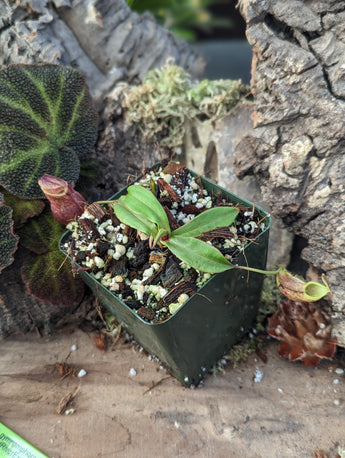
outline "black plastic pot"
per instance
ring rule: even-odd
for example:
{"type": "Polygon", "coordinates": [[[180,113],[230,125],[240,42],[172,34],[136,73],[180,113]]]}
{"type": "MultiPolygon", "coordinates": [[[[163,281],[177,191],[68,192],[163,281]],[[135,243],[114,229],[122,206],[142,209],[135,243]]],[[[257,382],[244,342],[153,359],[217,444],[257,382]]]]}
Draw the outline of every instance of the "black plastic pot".
{"type": "MultiPolygon", "coordinates": [[[[100,301],[127,329],[134,338],[146,351],[158,357],[164,367],[185,386],[197,385],[205,374],[243,335],[253,324],[257,313],[264,275],[233,269],[214,275],[214,276],[173,315],[162,323],[149,323],[140,318],[133,309],[129,308],[124,302],[87,272],[80,272],[81,276],[100,301]]],[[[265,211],[255,206],[265,223],[265,229],[254,241],[247,245],[243,253],[238,257],[238,264],[263,269],[266,264],[270,218],[265,211]]],[[[234,195],[207,179],[202,178],[203,187],[216,194],[220,190],[223,197],[228,197],[230,201],[252,207],[253,204],[234,195]]],[[[60,240],[61,247],[70,236],[70,232],[66,232],[60,240]]],[[[126,193],[126,187],[110,198],[113,200],[126,193]]]]}

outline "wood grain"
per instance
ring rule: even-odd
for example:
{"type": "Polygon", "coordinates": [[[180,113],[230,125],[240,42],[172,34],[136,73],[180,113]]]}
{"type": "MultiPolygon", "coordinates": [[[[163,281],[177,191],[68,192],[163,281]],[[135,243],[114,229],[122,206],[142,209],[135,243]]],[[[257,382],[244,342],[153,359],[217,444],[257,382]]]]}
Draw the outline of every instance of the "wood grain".
{"type": "Polygon", "coordinates": [[[277,342],[272,342],[267,348],[268,361],[266,365],[254,356],[235,369],[227,368],[225,373],[207,377],[203,387],[192,389],[184,388],[155,362],[122,340],[105,354],[93,346],[92,337],[78,330],[72,334],[39,339],[36,335],[10,338],[0,343],[0,421],[16,432],[52,458],[139,457],[255,457],[310,457],[315,449],[322,449],[333,457],[339,445],[345,446],[345,377],[329,371],[327,361],[316,369],[285,361],[277,355],[277,342]],[[55,367],[56,361],[63,362],[70,353],[67,363],[87,371],[87,375],[82,379],[67,377],[62,379],[55,367]],[[76,409],[72,415],[57,415],[56,408],[63,396],[75,390],[80,382],[80,388],[69,408],[76,409]],[[254,381],[256,371],[261,371],[263,376],[260,382],[254,381]],[[69,352],[73,343],[79,347],[75,352],[69,352]],[[136,369],[137,375],[129,376],[130,368],[136,369]]]}

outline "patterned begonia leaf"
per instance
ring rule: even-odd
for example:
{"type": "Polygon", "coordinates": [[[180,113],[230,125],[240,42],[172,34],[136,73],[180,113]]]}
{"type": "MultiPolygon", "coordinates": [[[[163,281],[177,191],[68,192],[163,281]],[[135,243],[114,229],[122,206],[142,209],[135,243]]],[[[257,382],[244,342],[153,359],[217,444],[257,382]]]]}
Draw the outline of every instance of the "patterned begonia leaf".
{"type": "Polygon", "coordinates": [[[43,213],[36,218],[30,219],[23,227],[18,230],[18,234],[20,237],[20,244],[37,254],[41,254],[58,249],[58,240],[66,229],[63,225],[57,222],[53,217],[51,211],[47,208],[43,213]]]}
{"type": "Polygon", "coordinates": [[[76,181],[79,175],[80,166],[78,156],[89,151],[95,142],[97,133],[97,115],[92,103],[91,98],[83,77],[79,71],[72,68],[49,64],[33,65],[18,64],[6,67],[0,71],[0,184],[18,197],[31,199],[44,197],[37,180],[46,173],[65,179],[68,183],[76,181]]]}
{"type": "Polygon", "coordinates": [[[102,165],[104,165],[100,161],[92,159],[86,159],[82,158],[80,164],[80,173],[78,181],[75,186],[75,189],[79,192],[85,197],[90,191],[95,184],[95,183],[99,183],[102,181],[103,171],[102,165]]]}
{"type": "Polygon", "coordinates": [[[23,263],[21,272],[24,283],[28,292],[43,302],[53,305],[63,307],[73,306],[79,304],[83,297],[84,293],[84,284],[80,277],[73,277],[71,266],[68,260],[64,261],[65,259],[61,252],[54,250],[41,255],[37,255],[33,253],[29,254],[25,259],[23,263]]]}
{"type": "Polygon", "coordinates": [[[41,199],[31,199],[33,200],[19,198],[11,194],[3,188],[0,190],[3,191],[4,196],[5,204],[12,208],[13,214],[14,227],[17,228],[23,225],[28,219],[38,215],[42,212],[45,207],[45,202],[41,199]]]}
{"type": "Polygon", "coordinates": [[[22,278],[26,286],[27,291],[39,299],[50,304],[60,306],[70,306],[78,304],[82,299],[84,292],[84,284],[80,277],[73,277],[71,266],[69,261],[63,256],[58,247],[58,242],[62,234],[65,230],[65,227],[56,221],[49,210],[45,210],[41,215],[32,219],[19,231],[21,244],[32,251],[23,262],[22,271],[22,278]]]}
{"type": "Polygon", "coordinates": [[[4,204],[3,200],[3,196],[4,195],[0,194],[0,273],[6,267],[12,263],[14,259],[13,255],[17,248],[18,241],[18,237],[13,233],[13,228],[12,209],[4,204]]]}

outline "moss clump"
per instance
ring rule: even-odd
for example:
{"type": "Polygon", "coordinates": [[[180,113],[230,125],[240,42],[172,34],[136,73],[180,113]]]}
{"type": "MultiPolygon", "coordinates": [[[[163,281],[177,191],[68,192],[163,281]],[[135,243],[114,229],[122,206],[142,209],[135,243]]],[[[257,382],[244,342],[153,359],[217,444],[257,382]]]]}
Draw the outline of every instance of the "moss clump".
{"type": "Polygon", "coordinates": [[[240,343],[232,347],[230,351],[223,358],[228,362],[230,362],[233,368],[236,368],[242,361],[246,361],[253,352],[260,346],[262,346],[257,339],[248,337],[240,343]]]}
{"type": "Polygon", "coordinates": [[[194,119],[205,120],[216,120],[226,115],[239,103],[241,99],[249,95],[250,91],[249,87],[242,84],[241,80],[215,80],[211,81],[206,79],[199,82],[193,82],[189,74],[182,68],[168,63],[161,69],[150,70],[141,85],[132,87],[125,99],[125,105],[128,109],[128,121],[139,125],[146,141],[158,141],[161,146],[171,148],[178,148],[182,146],[185,132],[185,121],[194,119]]]}
{"type": "Polygon", "coordinates": [[[282,295],[277,285],[275,276],[268,276],[264,279],[263,286],[260,301],[259,310],[256,323],[255,328],[258,332],[265,331],[266,328],[267,318],[275,313],[277,309],[277,305],[282,299],[282,295]]]}

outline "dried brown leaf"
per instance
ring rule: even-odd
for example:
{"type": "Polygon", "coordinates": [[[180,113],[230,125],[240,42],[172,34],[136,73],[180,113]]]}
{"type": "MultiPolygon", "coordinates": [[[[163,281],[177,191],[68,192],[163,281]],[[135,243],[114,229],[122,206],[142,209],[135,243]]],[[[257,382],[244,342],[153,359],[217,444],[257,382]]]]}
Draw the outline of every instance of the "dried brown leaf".
{"type": "Polygon", "coordinates": [[[93,336],[93,342],[96,348],[100,350],[101,351],[106,352],[107,348],[107,340],[106,335],[101,333],[98,333],[93,336]]]}
{"type": "Polygon", "coordinates": [[[65,377],[73,376],[73,377],[77,376],[78,370],[78,369],[72,366],[71,366],[64,362],[61,363],[56,361],[55,366],[57,369],[62,378],[67,378],[65,377]]]}
{"type": "Polygon", "coordinates": [[[161,191],[163,191],[163,190],[167,192],[173,201],[177,202],[181,202],[181,200],[177,193],[174,190],[166,181],[160,178],[157,181],[157,183],[161,191]]]}

